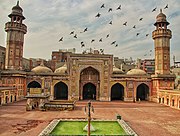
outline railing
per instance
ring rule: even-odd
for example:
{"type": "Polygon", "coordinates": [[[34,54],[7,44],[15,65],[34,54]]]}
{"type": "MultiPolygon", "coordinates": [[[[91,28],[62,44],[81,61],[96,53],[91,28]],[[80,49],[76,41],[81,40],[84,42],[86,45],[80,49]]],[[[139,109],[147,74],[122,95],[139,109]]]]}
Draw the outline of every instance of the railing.
{"type": "Polygon", "coordinates": [[[27,26],[26,25],[15,22],[7,22],[5,25],[5,31],[12,30],[10,29],[15,29],[16,31],[16,29],[25,33],[27,32],[27,26]]]}

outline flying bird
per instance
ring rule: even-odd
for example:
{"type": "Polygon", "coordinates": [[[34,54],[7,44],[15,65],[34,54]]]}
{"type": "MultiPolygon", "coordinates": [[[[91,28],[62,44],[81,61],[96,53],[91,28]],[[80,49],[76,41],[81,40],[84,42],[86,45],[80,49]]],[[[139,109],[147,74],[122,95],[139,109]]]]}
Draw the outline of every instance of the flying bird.
{"type": "Polygon", "coordinates": [[[140,33],[137,33],[136,36],[139,36],[140,33]]]}
{"type": "Polygon", "coordinates": [[[63,37],[62,36],[59,40],[60,41],[58,42],[63,41],[63,37]]]}
{"type": "Polygon", "coordinates": [[[146,34],[146,37],[150,36],[148,35],[150,34],[146,34]]]}
{"type": "Polygon", "coordinates": [[[111,12],[112,10],[112,8],[109,8],[108,12],[111,12]]]}
{"type": "Polygon", "coordinates": [[[121,10],[121,5],[119,5],[119,7],[115,10],[121,10]]]}
{"type": "Polygon", "coordinates": [[[126,22],[122,24],[125,26],[127,26],[127,22],[126,22]]]}
{"type": "Polygon", "coordinates": [[[111,45],[116,43],[116,41],[113,41],[111,44],[111,45]]]}
{"type": "Polygon", "coordinates": [[[109,24],[112,25],[112,21],[110,21],[109,24]]]}
{"type": "Polygon", "coordinates": [[[107,39],[109,36],[109,34],[107,34],[106,37],[107,39]]]}
{"type": "Polygon", "coordinates": [[[153,12],[156,11],[157,8],[155,8],[151,11],[153,12]]]}
{"type": "Polygon", "coordinates": [[[144,18],[140,18],[139,21],[142,21],[143,19],[144,18]]]}
{"type": "Polygon", "coordinates": [[[118,44],[116,44],[115,47],[118,47],[118,44]]]}
{"type": "Polygon", "coordinates": [[[74,34],[74,31],[73,31],[69,33],[71,34],[70,35],[74,34]]]}
{"type": "Polygon", "coordinates": [[[101,14],[99,13],[94,17],[98,17],[99,18],[101,14]]]}
{"type": "Polygon", "coordinates": [[[104,53],[104,49],[100,49],[100,52],[103,53],[104,53]]]}
{"type": "Polygon", "coordinates": [[[100,8],[105,8],[105,5],[103,3],[100,8]]]}
{"type": "Polygon", "coordinates": [[[93,38],[91,41],[91,43],[95,41],[93,38]]]}
{"type": "Polygon", "coordinates": [[[100,41],[98,42],[102,42],[102,38],[98,40],[100,41]]]}
{"type": "Polygon", "coordinates": [[[163,8],[166,9],[168,8],[168,4],[163,8]]]}
{"type": "Polygon", "coordinates": [[[88,29],[89,28],[85,28],[83,32],[86,32],[88,29]]]}
{"type": "Polygon", "coordinates": [[[135,30],[136,26],[136,25],[134,25],[133,27],[135,30]]]}
{"type": "Polygon", "coordinates": [[[77,38],[77,34],[76,35],[75,33],[74,38],[77,38]]]}
{"type": "Polygon", "coordinates": [[[81,48],[86,46],[85,45],[84,42],[82,45],[81,43],[81,48]]]}

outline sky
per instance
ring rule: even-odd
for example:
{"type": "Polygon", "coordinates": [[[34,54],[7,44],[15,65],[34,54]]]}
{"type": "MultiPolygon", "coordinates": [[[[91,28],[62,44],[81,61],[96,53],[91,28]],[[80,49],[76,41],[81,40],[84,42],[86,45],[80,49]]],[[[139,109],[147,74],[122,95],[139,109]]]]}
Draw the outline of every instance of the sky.
{"type": "MultiPolygon", "coordinates": [[[[171,49],[170,53],[172,62],[173,55],[175,56],[177,61],[180,61],[180,36],[180,0],[20,0],[20,5],[23,10],[23,14],[26,19],[22,22],[27,25],[27,34],[25,35],[24,46],[24,58],[38,58],[51,59],[51,55],[52,51],[57,51],[60,49],[68,49],[75,48],[77,53],[81,53],[90,48],[98,50],[103,49],[105,54],[112,54],[116,57],[123,58],[128,58],[132,57],[135,61],[137,58],[144,59],[154,58],[154,45],[151,32],[155,30],[154,24],[156,20],[156,16],[160,13],[160,8],[167,17],[167,21],[171,24],[167,27],[172,30],[172,38],[170,43],[171,49]],[[100,17],[94,17],[100,12],[100,17]],[[121,9],[117,10],[117,9],[121,4],[121,9]],[[164,9],[167,4],[168,4],[168,8],[164,9]],[[123,25],[127,21],[127,26],[123,25]],[[74,34],[69,34],[74,30],[74,34]],[[77,38],[73,38],[76,33],[77,38]],[[63,41],[59,41],[63,36],[63,41]],[[155,7],[156,11],[152,12],[155,7]],[[83,32],[86,27],[87,31],[83,32]],[[100,7],[104,4],[104,8],[100,7]],[[102,42],[98,41],[102,38],[102,42]],[[115,40],[115,44],[111,43],[115,40]],[[85,47],[81,47],[83,43],[85,47]],[[112,11],[108,12],[110,8],[112,11]],[[112,20],[112,24],[108,24],[111,22],[112,20]],[[134,24],[136,28],[133,28],[134,24]],[[109,37],[105,37],[108,35],[109,33],[109,37]]],[[[0,45],[6,47],[6,34],[4,30],[5,23],[11,20],[7,17],[11,12],[12,7],[16,5],[17,0],[0,0],[0,45]]]]}

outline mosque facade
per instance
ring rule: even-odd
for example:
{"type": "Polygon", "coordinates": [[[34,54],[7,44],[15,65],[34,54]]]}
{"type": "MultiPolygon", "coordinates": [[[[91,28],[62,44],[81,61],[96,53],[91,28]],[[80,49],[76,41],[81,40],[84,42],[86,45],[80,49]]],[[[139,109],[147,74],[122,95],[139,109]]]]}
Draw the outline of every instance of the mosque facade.
{"type": "Polygon", "coordinates": [[[174,90],[174,85],[175,75],[170,73],[170,47],[171,31],[166,27],[170,24],[166,21],[166,17],[161,11],[156,18],[155,27],[157,28],[152,32],[152,37],[154,41],[155,57],[155,74],[151,75],[140,69],[132,69],[125,73],[114,65],[113,59],[113,55],[101,54],[93,51],[82,54],[68,54],[64,65],[54,70],[44,65],[43,61],[39,66],[32,68],[30,72],[24,71],[22,64],[24,44],[24,36],[27,31],[27,26],[23,22],[24,18],[22,9],[17,2],[17,5],[13,7],[10,16],[9,14],[10,21],[5,24],[5,31],[7,31],[5,65],[5,69],[1,70],[0,89],[0,96],[1,104],[4,104],[20,100],[26,97],[30,111],[35,103],[43,104],[45,101],[56,100],[86,100],[109,101],[118,100],[135,102],[141,100],[153,101],[169,105],[173,102],[174,107],[180,108],[180,93],[174,90]]]}

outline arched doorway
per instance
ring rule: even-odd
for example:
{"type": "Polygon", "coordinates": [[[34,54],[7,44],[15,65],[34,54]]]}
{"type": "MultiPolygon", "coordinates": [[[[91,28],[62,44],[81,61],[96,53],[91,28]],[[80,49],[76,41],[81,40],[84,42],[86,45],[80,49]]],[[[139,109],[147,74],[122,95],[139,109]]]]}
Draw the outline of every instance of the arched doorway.
{"type": "Polygon", "coordinates": [[[98,94],[100,86],[100,76],[99,71],[94,68],[90,66],[91,67],[88,67],[84,69],[80,72],[80,89],[79,93],[80,99],[91,99],[98,100],[99,98],[98,94]]]}
{"type": "Polygon", "coordinates": [[[111,88],[111,100],[124,100],[124,89],[123,85],[119,84],[121,83],[118,83],[114,84],[111,88]]]}
{"type": "Polygon", "coordinates": [[[68,87],[65,83],[61,82],[58,82],[54,87],[54,99],[59,100],[68,100],[68,87]]]}
{"type": "Polygon", "coordinates": [[[144,83],[140,84],[137,88],[136,97],[137,102],[140,98],[140,100],[148,100],[149,92],[149,87],[145,84],[144,83]]]}
{"type": "Polygon", "coordinates": [[[91,83],[88,83],[84,85],[83,88],[83,100],[96,100],[96,86],[95,85],[91,83]]]}
{"type": "Polygon", "coordinates": [[[5,103],[8,103],[8,96],[6,96],[5,99],[5,103]]]}

